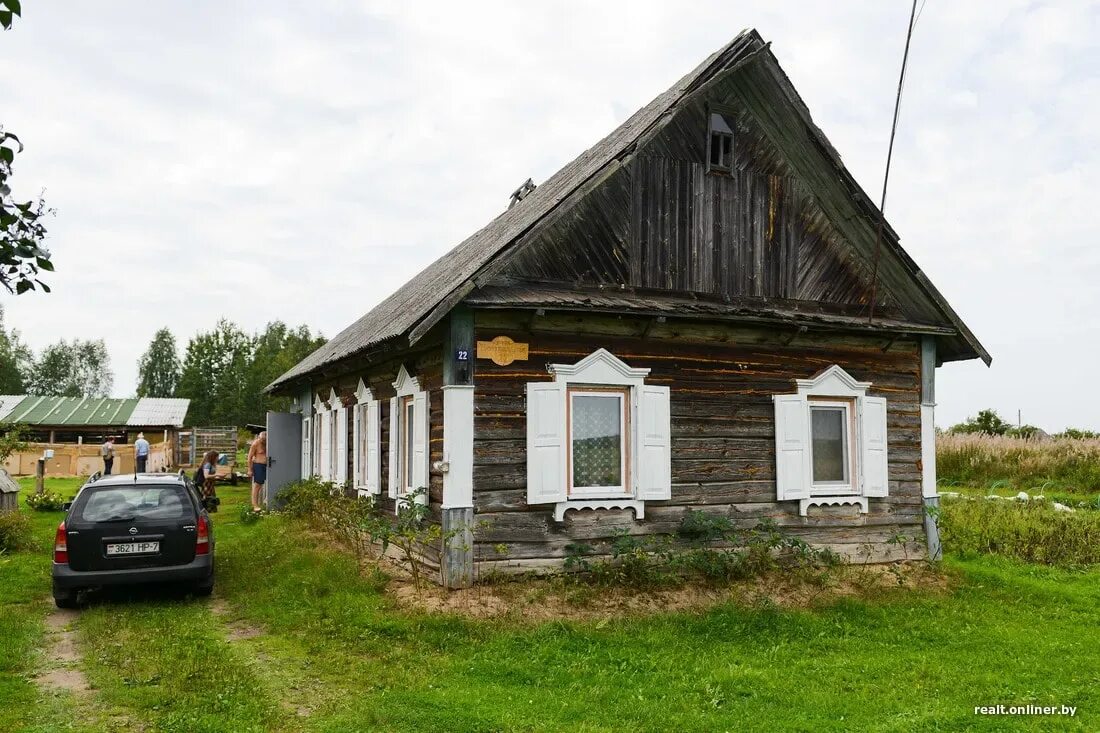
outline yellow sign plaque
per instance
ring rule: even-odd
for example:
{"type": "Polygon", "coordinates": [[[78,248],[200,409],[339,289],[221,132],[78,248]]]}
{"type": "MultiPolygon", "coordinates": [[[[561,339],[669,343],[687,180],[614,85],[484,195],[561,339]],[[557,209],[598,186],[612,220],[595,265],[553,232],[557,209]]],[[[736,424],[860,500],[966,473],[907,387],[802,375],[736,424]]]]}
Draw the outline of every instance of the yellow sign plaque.
{"type": "Polygon", "coordinates": [[[500,366],[506,366],[517,360],[527,360],[529,353],[529,344],[514,342],[511,338],[504,336],[498,336],[489,341],[477,341],[477,359],[489,359],[494,363],[500,366]]]}

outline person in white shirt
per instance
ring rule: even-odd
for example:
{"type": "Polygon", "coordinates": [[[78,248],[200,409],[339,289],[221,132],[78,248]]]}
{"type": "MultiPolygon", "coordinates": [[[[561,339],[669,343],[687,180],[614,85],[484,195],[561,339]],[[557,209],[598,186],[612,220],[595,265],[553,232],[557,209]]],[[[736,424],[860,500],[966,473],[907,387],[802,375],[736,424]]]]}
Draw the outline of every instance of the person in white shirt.
{"type": "Polygon", "coordinates": [[[143,433],[139,433],[134,444],[135,449],[136,467],[136,472],[141,473],[146,472],[147,462],[150,449],[150,444],[145,438],[143,433]]]}

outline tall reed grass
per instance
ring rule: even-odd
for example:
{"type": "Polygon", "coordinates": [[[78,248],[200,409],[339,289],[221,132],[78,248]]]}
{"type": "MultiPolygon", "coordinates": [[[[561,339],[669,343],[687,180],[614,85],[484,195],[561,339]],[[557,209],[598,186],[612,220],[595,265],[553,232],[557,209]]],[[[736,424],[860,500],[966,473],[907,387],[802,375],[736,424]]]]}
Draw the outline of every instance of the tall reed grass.
{"type": "Polygon", "coordinates": [[[1100,439],[1057,439],[1035,440],[978,434],[939,434],[937,438],[937,471],[941,488],[954,485],[987,487],[999,482],[1007,488],[1030,490],[1052,489],[1086,495],[1100,492],[1100,439]]]}

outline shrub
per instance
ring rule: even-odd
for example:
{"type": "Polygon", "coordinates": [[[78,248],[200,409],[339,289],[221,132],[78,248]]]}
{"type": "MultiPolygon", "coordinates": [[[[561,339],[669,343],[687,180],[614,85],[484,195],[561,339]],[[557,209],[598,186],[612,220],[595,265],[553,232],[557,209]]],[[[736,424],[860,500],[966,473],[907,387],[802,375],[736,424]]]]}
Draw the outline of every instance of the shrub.
{"type": "Polygon", "coordinates": [[[20,511],[0,512],[0,552],[12,552],[28,548],[32,541],[32,532],[29,518],[20,511]]]}
{"type": "Polygon", "coordinates": [[[940,517],[941,538],[945,548],[964,554],[985,554],[998,555],[1036,563],[1073,567],[1100,563],[1100,512],[1084,509],[1073,512],[1056,512],[1049,503],[1036,501],[1024,502],[960,498],[944,500],[940,517]]]}
{"type": "Polygon", "coordinates": [[[239,519],[240,523],[248,525],[258,522],[263,516],[264,512],[254,510],[249,506],[243,504],[240,508],[240,514],[239,519]]]}
{"type": "Polygon", "coordinates": [[[40,493],[33,493],[27,496],[24,503],[29,507],[35,510],[44,512],[61,510],[67,499],[58,493],[47,491],[40,493]]]}
{"type": "Polygon", "coordinates": [[[594,547],[584,544],[571,544],[566,547],[565,570],[582,571],[598,584],[631,586],[643,588],[677,584],[690,577],[716,584],[753,577],[780,570],[789,571],[829,568],[841,564],[840,556],[829,550],[817,550],[798,538],[787,536],[774,522],[767,520],[746,531],[737,531],[730,518],[701,511],[691,511],[683,518],[677,532],[680,542],[670,535],[634,536],[622,530],[611,540],[611,557],[593,558],[594,547]]]}
{"type": "Polygon", "coordinates": [[[307,517],[315,513],[320,505],[331,498],[337,489],[334,484],[315,478],[310,478],[289,484],[279,495],[283,505],[281,510],[292,516],[299,517],[307,517]]]}

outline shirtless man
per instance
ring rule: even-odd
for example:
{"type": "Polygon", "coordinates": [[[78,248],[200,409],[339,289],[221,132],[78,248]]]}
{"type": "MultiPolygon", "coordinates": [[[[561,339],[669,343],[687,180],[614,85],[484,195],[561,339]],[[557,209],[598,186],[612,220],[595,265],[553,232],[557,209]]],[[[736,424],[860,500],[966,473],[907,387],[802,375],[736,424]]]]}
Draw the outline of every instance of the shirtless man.
{"type": "Polygon", "coordinates": [[[263,508],[260,504],[264,485],[266,481],[267,457],[267,431],[262,431],[252,443],[249,450],[247,459],[249,476],[252,480],[252,488],[251,499],[253,511],[259,511],[263,508]]]}

